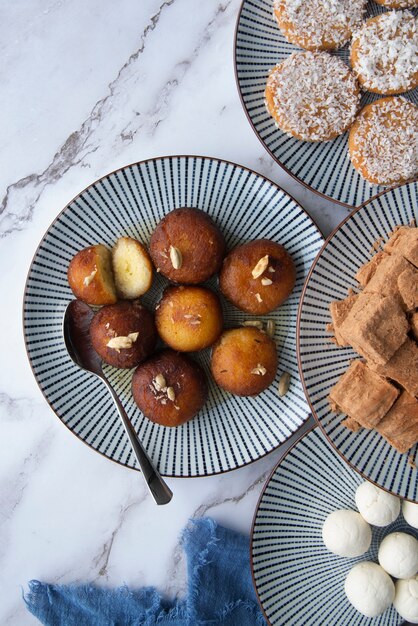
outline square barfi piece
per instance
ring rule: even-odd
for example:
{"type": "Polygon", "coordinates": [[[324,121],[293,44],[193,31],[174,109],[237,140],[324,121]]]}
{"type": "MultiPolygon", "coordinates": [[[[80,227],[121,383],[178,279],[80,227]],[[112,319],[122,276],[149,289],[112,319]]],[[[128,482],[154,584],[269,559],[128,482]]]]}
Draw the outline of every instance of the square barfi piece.
{"type": "Polygon", "coordinates": [[[387,255],[380,263],[373,276],[364,288],[364,293],[372,292],[380,294],[384,296],[399,294],[398,280],[399,276],[406,270],[417,270],[402,256],[398,255],[394,255],[387,255]]]}
{"type": "Polygon", "coordinates": [[[390,238],[384,247],[384,250],[392,254],[398,254],[402,256],[415,266],[418,267],[418,228],[415,228],[406,226],[402,226],[395,230],[390,238]]]}
{"type": "Polygon", "coordinates": [[[379,423],[376,429],[389,443],[401,453],[407,452],[414,444],[418,442],[418,401],[404,390],[387,414],[379,423]]]}
{"type": "Polygon", "coordinates": [[[350,346],[349,342],[341,335],[340,328],[341,324],[346,318],[358,297],[358,295],[351,295],[341,301],[335,301],[330,303],[330,312],[332,320],[332,327],[335,338],[335,343],[339,346],[350,346]]]}
{"type": "Polygon", "coordinates": [[[410,321],[411,325],[412,334],[414,335],[415,339],[417,339],[418,341],[418,312],[415,312],[412,316],[410,321]]]}
{"type": "Polygon", "coordinates": [[[413,396],[418,396],[418,345],[411,339],[407,338],[404,344],[399,348],[388,362],[384,365],[376,365],[369,360],[368,366],[382,376],[392,379],[403,387],[407,392],[413,396]]]}
{"type": "Polygon", "coordinates": [[[404,270],[398,277],[398,290],[407,311],[412,311],[418,307],[418,270],[411,266],[404,270]]]}
{"type": "Polygon", "coordinates": [[[330,401],[333,409],[344,413],[365,428],[374,428],[386,414],[395,401],[399,392],[393,385],[374,372],[363,362],[355,359],[330,392],[330,401]]]}
{"type": "Polygon", "coordinates": [[[368,360],[372,360],[379,365],[383,365],[387,362],[406,340],[409,327],[399,296],[383,296],[377,293],[361,293],[358,297],[351,310],[341,325],[340,332],[348,340],[355,351],[368,360]]]}
{"type": "Polygon", "coordinates": [[[355,277],[362,287],[365,287],[374,275],[381,262],[389,255],[383,251],[379,251],[373,256],[369,262],[360,267],[355,277]]]}

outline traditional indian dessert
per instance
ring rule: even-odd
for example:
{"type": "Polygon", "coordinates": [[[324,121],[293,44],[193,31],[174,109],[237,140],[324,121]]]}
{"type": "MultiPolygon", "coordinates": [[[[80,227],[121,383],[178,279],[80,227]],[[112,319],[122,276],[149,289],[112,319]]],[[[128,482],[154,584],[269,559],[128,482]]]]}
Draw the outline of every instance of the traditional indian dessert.
{"type": "Polygon", "coordinates": [[[408,338],[385,365],[378,365],[369,360],[369,367],[379,374],[394,381],[404,388],[411,396],[418,396],[418,344],[413,340],[408,338]]]}
{"type": "Polygon", "coordinates": [[[151,237],[150,246],[151,257],[158,271],[172,281],[177,283],[192,284],[202,283],[208,279],[220,269],[225,251],[225,243],[224,238],[218,227],[208,214],[198,208],[179,208],[170,212],[160,221],[151,237]]]}
{"type": "Polygon", "coordinates": [[[258,315],[267,313],[272,311],[282,304],[291,293],[295,284],[296,274],[294,263],[290,255],[281,244],[265,239],[250,241],[235,248],[225,258],[220,275],[219,282],[220,288],[224,296],[230,300],[236,307],[245,312],[258,315]]]}
{"type": "Polygon", "coordinates": [[[418,21],[410,11],[392,11],[378,15],[367,20],[360,29],[354,35],[351,47],[350,59],[353,70],[361,85],[365,90],[383,95],[395,95],[413,89],[418,86],[418,21]]]}
{"type": "Polygon", "coordinates": [[[366,364],[359,360],[354,360],[330,392],[330,399],[333,410],[344,413],[353,419],[364,428],[372,428],[376,427],[394,403],[399,394],[398,390],[390,383],[371,370],[366,364]],[[367,388],[367,393],[363,392],[367,388]]]}
{"type": "Polygon", "coordinates": [[[137,301],[121,301],[116,304],[105,306],[96,313],[90,325],[90,336],[93,348],[105,362],[119,368],[133,368],[150,355],[156,346],[157,334],[152,313],[137,301]]]}
{"type": "Polygon", "coordinates": [[[388,256],[384,251],[379,251],[372,256],[371,260],[360,267],[355,277],[356,279],[362,287],[365,287],[366,285],[372,278],[376,272],[381,262],[388,256]]]}
{"type": "Polygon", "coordinates": [[[204,349],[214,344],[222,332],[223,324],[222,308],[218,296],[208,288],[200,286],[173,286],[166,289],[163,294],[162,298],[156,308],[156,324],[159,335],[167,345],[176,350],[183,352],[191,352],[204,349]]]}
{"type": "Polygon", "coordinates": [[[265,92],[265,102],[267,110],[282,131],[300,140],[313,142],[330,140],[344,133],[353,123],[360,105],[360,91],[356,78],[342,60],[323,52],[294,52],[281,63],[273,68],[269,75],[265,92]]]}
{"type": "Polygon", "coordinates": [[[418,442],[418,401],[404,390],[400,395],[398,399],[381,421],[377,424],[376,429],[390,444],[401,453],[407,452],[414,444],[418,442]]]}
{"type": "Polygon", "coordinates": [[[364,481],[357,489],[355,495],[355,501],[358,509],[364,520],[375,526],[383,527],[392,523],[398,518],[400,511],[400,502],[399,498],[379,488],[368,481],[364,481]]]}
{"type": "Polygon", "coordinates": [[[387,8],[392,9],[399,9],[414,8],[418,7],[418,0],[374,0],[379,4],[387,8]]]}
{"type": "Polygon", "coordinates": [[[400,183],[413,179],[418,175],[418,107],[404,98],[392,97],[383,98],[365,106],[361,111],[350,130],[348,144],[350,157],[353,165],[363,178],[372,184],[389,185],[400,183]]]}
{"type": "Polygon", "coordinates": [[[395,295],[383,296],[378,293],[361,293],[354,304],[351,310],[341,325],[339,330],[342,335],[356,351],[365,358],[373,361],[379,365],[385,365],[394,354],[406,340],[409,326],[399,297],[395,295]]]}
{"type": "Polygon", "coordinates": [[[391,578],[381,566],[375,563],[368,561],[364,561],[353,566],[346,578],[344,587],[346,595],[349,601],[359,612],[368,617],[375,617],[379,615],[389,608],[395,597],[395,587],[391,578]]]}
{"type": "Polygon", "coordinates": [[[401,579],[406,579],[416,575],[418,568],[418,541],[413,536],[403,532],[395,532],[386,536],[381,543],[378,552],[378,557],[379,563],[387,573],[396,578],[401,579]]]}
{"type": "Polygon", "coordinates": [[[67,276],[70,287],[76,297],[90,305],[106,305],[116,303],[117,297],[112,272],[111,251],[102,244],[97,244],[79,251],[72,259],[68,268],[67,276]]]}
{"type": "Polygon", "coordinates": [[[414,575],[413,577],[407,579],[395,581],[395,597],[393,601],[393,605],[402,618],[408,622],[414,624],[418,624],[418,575],[414,575]]]}
{"type": "Polygon", "coordinates": [[[402,510],[403,516],[408,524],[414,528],[418,529],[418,503],[404,500],[402,506],[402,510]]]}
{"type": "Polygon", "coordinates": [[[397,227],[391,235],[384,247],[385,253],[401,255],[414,266],[418,268],[418,228],[407,226],[400,226],[402,227],[397,227]]]}
{"type": "Polygon", "coordinates": [[[165,348],[137,367],[132,380],[132,394],[137,405],[146,417],[156,423],[170,427],[178,426],[194,417],[199,411],[206,400],[207,394],[207,382],[203,371],[200,366],[187,356],[165,348]]]}
{"type": "Polygon", "coordinates": [[[152,263],[146,248],[138,241],[129,237],[121,237],[117,241],[115,246],[112,251],[112,263],[116,289],[121,298],[126,299],[135,299],[147,292],[152,285],[153,269],[152,263]]]}
{"type": "Polygon", "coordinates": [[[324,543],[328,550],[340,556],[349,557],[356,557],[362,555],[369,549],[372,537],[370,526],[362,517],[359,513],[351,510],[338,510],[329,514],[325,520],[322,530],[322,535],[324,543]]]}
{"type": "Polygon", "coordinates": [[[305,3],[298,0],[274,0],[274,15],[283,34],[291,43],[308,50],[332,50],[343,46],[350,38],[353,32],[361,26],[365,5],[365,0],[311,0],[305,3]]]}
{"type": "Polygon", "coordinates": [[[341,301],[335,301],[330,304],[330,311],[332,322],[328,329],[332,331],[334,335],[336,345],[343,347],[351,344],[341,335],[340,330],[341,325],[344,321],[351,310],[359,295],[351,295],[341,301]]]}
{"type": "Polygon", "coordinates": [[[213,348],[211,362],[212,375],[219,386],[227,391],[240,396],[251,396],[259,394],[271,384],[275,377],[278,363],[276,346],[274,342],[268,335],[254,327],[243,327],[224,331],[220,338],[213,348]]]}

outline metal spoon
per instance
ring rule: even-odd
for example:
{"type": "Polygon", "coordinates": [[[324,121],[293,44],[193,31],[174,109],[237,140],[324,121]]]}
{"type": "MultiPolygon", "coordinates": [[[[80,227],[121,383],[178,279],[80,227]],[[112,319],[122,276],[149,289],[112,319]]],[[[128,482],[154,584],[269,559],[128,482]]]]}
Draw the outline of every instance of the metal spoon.
{"type": "Polygon", "coordinates": [[[159,505],[167,504],[172,498],[172,492],[154,467],[128,417],[119,398],[103,372],[101,359],[94,350],[90,342],[89,327],[94,313],[88,305],[79,300],[73,300],[68,305],[65,312],[63,322],[63,334],[66,347],[69,354],[74,363],[84,370],[93,373],[106,385],[112,397],[132,446],[133,450],[149,489],[155,501],[159,505]]]}

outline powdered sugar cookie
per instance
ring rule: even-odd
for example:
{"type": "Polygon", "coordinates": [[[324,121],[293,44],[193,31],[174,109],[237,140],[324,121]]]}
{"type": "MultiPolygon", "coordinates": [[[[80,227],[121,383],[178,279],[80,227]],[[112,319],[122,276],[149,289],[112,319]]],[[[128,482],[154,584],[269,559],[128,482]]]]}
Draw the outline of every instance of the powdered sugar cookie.
{"type": "Polygon", "coordinates": [[[392,11],[381,14],[366,21],[362,28],[354,35],[351,50],[350,60],[354,71],[361,85],[365,90],[384,95],[398,94],[413,89],[418,86],[418,18],[408,11],[392,11]]]}
{"type": "Polygon", "coordinates": [[[351,37],[354,30],[361,26],[366,2],[362,0],[274,0],[274,14],[281,30],[284,35],[290,42],[308,50],[331,50],[343,46],[351,37]]]}
{"type": "Polygon", "coordinates": [[[326,141],[344,133],[352,124],[358,111],[360,99],[358,84],[350,69],[339,59],[324,52],[294,52],[285,61],[273,68],[269,76],[265,92],[265,101],[267,109],[280,129],[298,139],[308,141],[326,141]]]}
{"type": "Polygon", "coordinates": [[[369,183],[384,185],[391,185],[413,179],[418,176],[418,107],[405,99],[400,97],[386,97],[365,106],[359,114],[350,131],[349,138],[349,154],[354,167],[369,183]]]}
{"type": "Polygon", "coordinates": [[[392,9],[397,9],[414,8],[418,7],[418,0],[374,0],[379,4],[387,8],[392,9]]]}

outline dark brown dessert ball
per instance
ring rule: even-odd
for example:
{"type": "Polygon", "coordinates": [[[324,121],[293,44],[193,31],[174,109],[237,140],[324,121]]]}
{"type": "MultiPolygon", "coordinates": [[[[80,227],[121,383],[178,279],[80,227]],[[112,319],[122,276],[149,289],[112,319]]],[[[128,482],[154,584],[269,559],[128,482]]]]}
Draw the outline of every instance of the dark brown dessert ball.
{"type": "Polygon", "coordinates": [[[117,297],[112,270],[111,251],[102,244],[96,244],[88,247],[78,252],[72,259],[68,267],[67,276],[70,287],[77,298],[91,305],[108,305],[117,302],[117,297]]]}
{"type": "Polygon", "coordinates": [[[225,250],[225,244],[223,236],[216,224],[204,211],[194,208],[180,208],[172,211],[165,216],[157,226],[150,240],[150,253],[153,261],[158,271],[172,281],[178,283],[197,284],[205,281],[220,270],[225,250]]]}
{"type": "Polygon", "coordinates": [[[199,286],[173,286],[166,289],[160,302],[156,309],[156,324],[159,335],[167,345],[176,350],[183,352],[191,352],[204,349],[214,344],[222,332],[223,320],[221,305],[218,296],[208,288],[199,286]]]}
{"type": "Polygon", "coordinates": [[[277,350],[274,341],[266,334],[254,327],[244,327],[225,331],[212,350],[211,367],[213,376],[217,384],[224,389],[234,394],[242,396],[251,396],[259,394],[271,384],[275,377],[278,363],[277,350]]]}
{"type": "Polygon", "coordinates": [[[105,362],[119,368],[131,368],[136,366],[151,354],[155,347],[157,339],[157,334],[152,313],[137,301],[122,301],[116,304],[104,307],[95,314],[90,326],[90,335],[93,348],[105,362]]]}
{"type": "Polygon", "coordinates": [[[166,349],[154,355],[136,368],[132,381],[132,394],[137,405],[145,416],[155,423],[171,427],[180,425],[194,417],[202,407],[207,397],[207,384],[204,373],[200,366],[185,355],[166,349]]]}
{"type": "Polygon", "coordinates": [[[267,239],[261,239],[246,243],[235,248],[225,258],[220,275],[220,288],[223,294],[239,309],[251,314],[264,314],[272,311],[282,304],[290,294],[295,284],[296,272],[292,258],[282,245],[267,239]]]}

